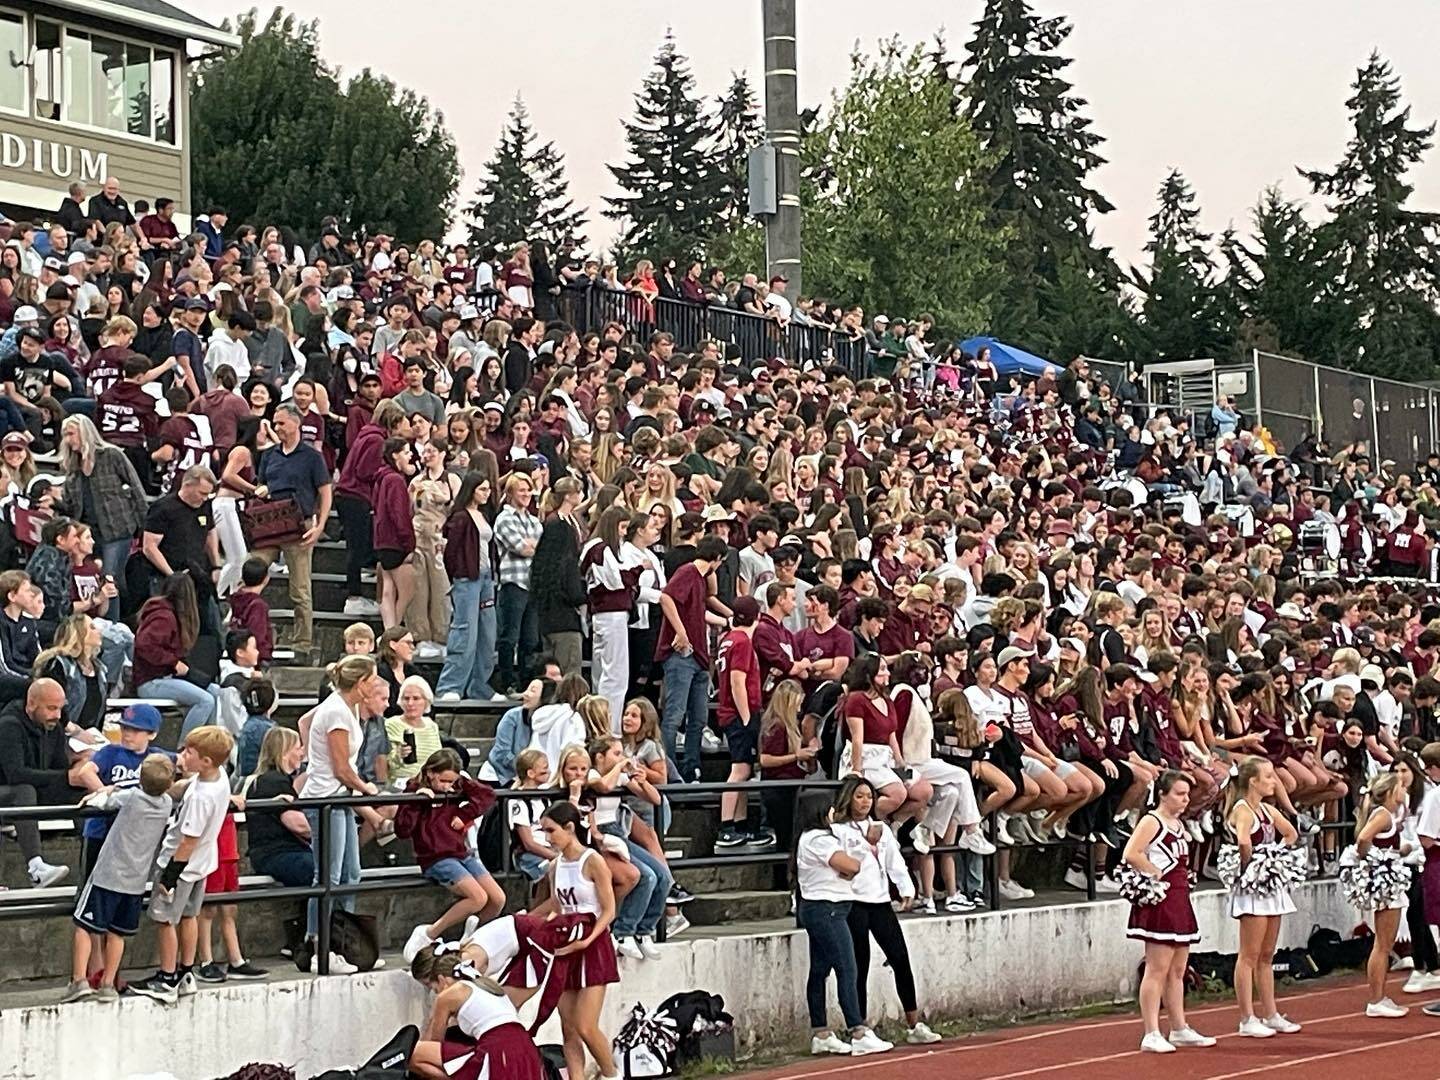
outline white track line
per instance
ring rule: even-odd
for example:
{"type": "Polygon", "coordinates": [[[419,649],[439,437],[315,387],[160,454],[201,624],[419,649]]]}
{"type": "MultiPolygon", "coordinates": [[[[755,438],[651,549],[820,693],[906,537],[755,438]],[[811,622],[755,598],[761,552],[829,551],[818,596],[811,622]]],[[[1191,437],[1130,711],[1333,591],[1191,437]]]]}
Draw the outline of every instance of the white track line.
{"type": "Polygon", "coordinates": [[[1259,1073],[1302,1065],[1353,1054],[1371,1051],[1440,1037],[1440,1030],[1430,1033],[1361,1046],[1297,1059],[1269,1064],[1241,1071],[1219,1074],[1204,1078],[1204,1080],[1230,1080],[1259,1073]]]}

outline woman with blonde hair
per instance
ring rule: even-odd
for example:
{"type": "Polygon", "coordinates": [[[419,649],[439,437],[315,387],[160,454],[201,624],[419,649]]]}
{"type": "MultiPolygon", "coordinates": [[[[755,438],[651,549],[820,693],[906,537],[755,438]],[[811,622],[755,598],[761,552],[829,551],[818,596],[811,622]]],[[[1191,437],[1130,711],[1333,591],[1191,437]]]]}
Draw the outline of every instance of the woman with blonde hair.
{"type": "Polygon", "coordinates": [[[59,623],[51,646],[38,654],[32,668],[35,678],[51,678],[65,688],[67,714],[69,721],[78,727],[97,729],[103,727],[109,681],[100,654],[103,639],[101,627],[87,615],[77,612],[59,623]]]}
{"type": "Polygon", "coordinates": [[[605,432],[597,436],[594,445],[592,459],[592,467],[595,474],[602,484],[608,484],[624,464],[624,438],[616,432],[605,432]]]}
{"type": "MultiPolygon", "coordinates": [[[[90,418],[73,414],[61,423],[60,466],[66,475],[62,510],[90,527],[95,538],[105,575],[117,581],[121,579],[132,542],[143,526],[149,510],[144,489],[133,465],[123,451],[102,438],[90,418]]],[[[113,620],[119,617],[118,596],[111,604],[108,615],[113,620]]]]}

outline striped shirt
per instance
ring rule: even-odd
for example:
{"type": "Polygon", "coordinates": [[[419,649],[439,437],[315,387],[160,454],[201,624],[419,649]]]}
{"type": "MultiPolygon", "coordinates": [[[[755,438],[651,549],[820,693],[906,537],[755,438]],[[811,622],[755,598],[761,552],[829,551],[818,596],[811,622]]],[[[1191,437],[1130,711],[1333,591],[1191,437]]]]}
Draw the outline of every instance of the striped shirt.
{"type": "Polygon", "coordinates": [[[500,510],[494,525],[495,538],[500,551],[499,570],[499,583],[512,583],[528,590],[532,557],[523,554],[521,550],[523,543],[527,539],[538,543],[543,527],[539,518],[527,511],[518,510],[508,504],[500,510]]]}

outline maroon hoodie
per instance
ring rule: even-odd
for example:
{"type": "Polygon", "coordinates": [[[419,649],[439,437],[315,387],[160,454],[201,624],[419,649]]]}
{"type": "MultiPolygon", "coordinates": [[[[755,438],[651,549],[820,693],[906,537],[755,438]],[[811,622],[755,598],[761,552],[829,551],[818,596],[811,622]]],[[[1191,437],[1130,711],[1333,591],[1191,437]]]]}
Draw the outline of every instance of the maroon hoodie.
{"type": "Polygon", "coordinates": [[[231,611],[230,628],[247,630],[255,636],[261,663],[269,663],[273,657],[274,639],[268,604],[260,593],[240,589],[232,593],[229,599],[231,611]]]}
{"type": "Polygon", "coordinates": [[[387,464],[381,468],[376,480],[371,502],[374,509],[373,545],[376,550],[396,550],[408,555],[415,550],[416,544],[412,506],[406,478],[387,464]]]}
{"type": "Polygon", "coordinates": [[[382,463],[382,450],[386,435],[383,428],[375,424],[365,424],[360,429],[349,448],[336,487],[337,493],[370,502],[376,478],[382,463]]]}
{"type": "MultiPolygon", "coordinates": [[[[492,787],[461,775],[456,789],[465,801],[434,804],[408,803],[400,805],[395,818],[395,831],[398,836],[411,839],[414,855],[422,871],[446,858],[464,860],[470,853],[465,839],[468,826],[483,815],[496,801],[492,787]],[[457,817],[464,823],[458,830],[453,823],[457,817]]],[[[406,793],[413,793],[422,786],[423,771],[406,784],[406,793]]]]}
{"type": "Polygon", "coordinates": [[[145,602],[141,610],[135,637],[134,682],[137,687],[153,679],[176,677],[176,664],[184,660],[186,651],[182,646],[178,621],[175,610],[170,601],[159,596],[145,602]]]}

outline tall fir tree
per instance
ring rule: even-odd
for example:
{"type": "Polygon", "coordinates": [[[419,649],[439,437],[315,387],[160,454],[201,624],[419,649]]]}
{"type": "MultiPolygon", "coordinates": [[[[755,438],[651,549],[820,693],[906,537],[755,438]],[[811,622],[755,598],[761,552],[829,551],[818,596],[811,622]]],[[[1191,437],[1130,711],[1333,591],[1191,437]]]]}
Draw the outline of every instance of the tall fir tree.
{"type": "Polygon", "coordinates": [[[686,59],[678,50],[672,33],[668,32],[636,99],[635,117],[624,124],[630,156],[625,164],[608,166],[624,194],[606,198],[605,216],[621,222],[624,229],[615,246],[617,259],[683,257],[701,254],[726,206],[726,176],[714,156],[716,133],[713,119],[704,108],[686,59]]]}
{"type": "Polygon", "coordinates": [[[1345,155],[1332,171],[1300,170],[1314,193],[1326,198],[1332,218],[1319,228],[1322,240],[1332,245],[1338,265],[1337,297],[1347,312],[1341,363],[1370,373],[1403,379],[1435,378],[1440,357],[1440,320],[1435,311],[1440,298],[1440,254],[1436,241],[1440,215],[1415,210],[1406,205],[1414,189],[1407,176],[1431,147],[1435,125],[1410,127],[1410,106],[1402,104],[1399,80],[1376,51],[1358,72],[1347,106],[1354,130],[1345,155]]]}
{"type": "Polygon", "coordinates": [[[517,96],[493,156],[487,163],[473,203],[466,208],[470,244],[482,250],[501,250],[522,240],[543,239],[553,247],[567,235],[581,242],[585,216],[569,197],[563,157],[550,141],[536,147],[537,137],[523,100],[517,96]]]}
{"type": "Polygon", "coordinates": [[[1137,328],[1132,357],[1142,364],[1152,361],[1225,356],[1229,351],[1221,298],[1216,286],[1216,269],[1208,249],[1211,237],[1198,228],[1199,211],[1193,189],[1178,170],[1172,170],[1160,185],[1157,210],[1149,219],[1150,239],[1144,247],[1152,262],[1148,273],[1132,269],[1132,280],[1143,296],[1140,324],[1137,328]]]}
{"type": "Polygon", "coordinates": [[[726,92],[715,100],[715,150],[723,175],[725,205],[721,213],[728,226],[746,214],[748,203],[748,155],[764,138],[763,120],[755,92],[746,74],[734,72],[726,92]]]}
{"type": "MultiPolygon", "coordinates": [[[[1073,295],[1073,289],[1086,281],[1099,295],[1081,306],[1120,311],[1119,274],[1107,249],[1095,245],[1089,218],[1114,209],[1092,184],[1089,175],[1106,161],[1098,151],[1104,139],[1092,130],[1084,101],[1064,75],[1072,60],[1058,53],[1073,29],[1067,18],[1037,16],[1025,0],[988,0],[961,65],[965,111],[991,163],[983,175],[989,201],[991,226],[1013,231],[996,302],[996,332],[1033,345],[1047,340],[1047,326],[1055,315],[1045,298],[1073,295]],[[1064,289],[1059,290],[1062,267],[1071,267],[1064,289]]],[[[942,40],[937,40],[930,63],[942,78],[948,71],[942,40]]]]}

